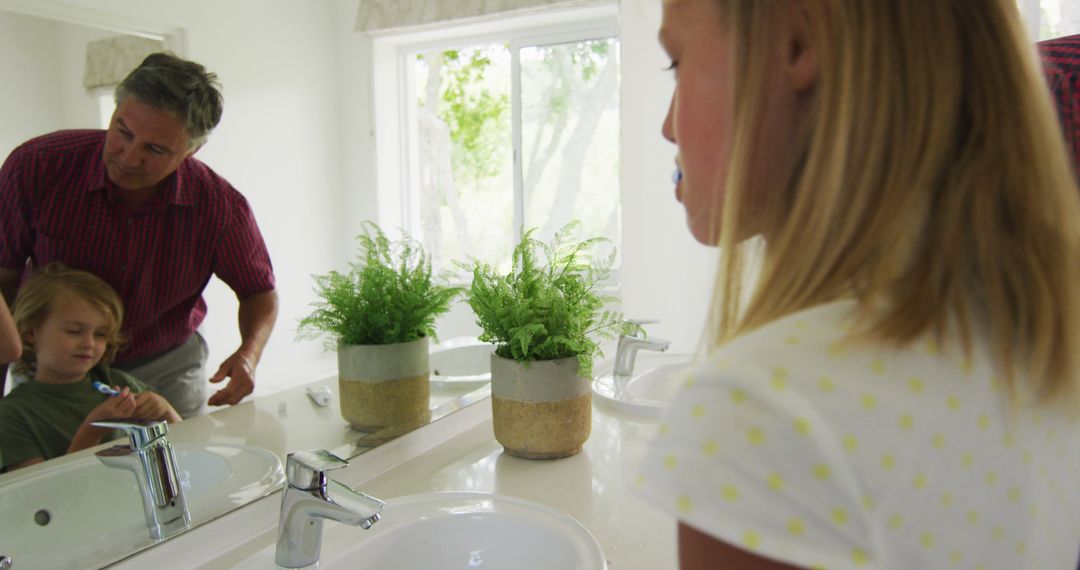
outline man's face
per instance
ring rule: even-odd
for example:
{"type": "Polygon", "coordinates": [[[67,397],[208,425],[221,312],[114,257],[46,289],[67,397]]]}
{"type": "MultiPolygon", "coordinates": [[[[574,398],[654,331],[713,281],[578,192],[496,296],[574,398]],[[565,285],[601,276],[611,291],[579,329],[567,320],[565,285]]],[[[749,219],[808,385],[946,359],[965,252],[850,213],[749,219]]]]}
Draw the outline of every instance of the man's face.
{"type": "Polygon", "coordinates": [[[182,161],[192,154],[195,149],[188,149],[190,138],[182,120],[174,115],[146,104],[133,97],[127,97],[117,107],[112,117],[107,133],[103,159],[109,179],[120,188],[126,190],[137,190],[153,188],[175,171],[182,161]]]}

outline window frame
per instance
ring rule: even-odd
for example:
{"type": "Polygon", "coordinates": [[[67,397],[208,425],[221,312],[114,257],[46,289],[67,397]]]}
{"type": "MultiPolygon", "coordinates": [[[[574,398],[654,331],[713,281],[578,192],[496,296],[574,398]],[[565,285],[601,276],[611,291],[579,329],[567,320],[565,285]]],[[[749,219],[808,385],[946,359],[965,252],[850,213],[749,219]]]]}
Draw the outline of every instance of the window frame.
{"type": "MultiPolygon", "coordinates": [[[[513,229],[515,241],[519,240],[524,218],[524,195],[521,158],[521,86],[519,50],[524,47],[544,46],[591,39],[614,38],[621,42],[618,18],[618,4],[565,9],[463,25],[450,23],[434,29],[379,37],[373,41],[373,70],[372,116],[374,127],[378,220],[383,228],[399,228],[413,235],[419,235],[420,222],[419,205],[415,202],[412,182],[418,179],[418,167],[410,158],[416,155],[417,142],[407,135],[416,131],[416,115],[412,101],[416,101],[416,88],[408,68],[412,55],[419,51],[455,49],[467,44],[505,42],[509,44],[511,55],[511,129],[513,172],[513,229]]],[[[614,271],[611,278],[618,282],[614,271]]]]}

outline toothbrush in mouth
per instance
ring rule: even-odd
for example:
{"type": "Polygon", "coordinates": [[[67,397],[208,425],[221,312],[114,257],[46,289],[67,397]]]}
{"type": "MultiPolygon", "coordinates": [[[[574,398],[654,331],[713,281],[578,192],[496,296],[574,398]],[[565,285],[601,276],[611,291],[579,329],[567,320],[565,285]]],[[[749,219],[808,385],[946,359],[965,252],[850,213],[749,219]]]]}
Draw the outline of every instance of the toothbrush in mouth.
{"type": "Polygon", "coordinates": [[[92,385],[94,389],[104,394],[111,396],[116,396],[120,395],[120,391],[113,388],[100,381],[94,381],[92,385]]]}

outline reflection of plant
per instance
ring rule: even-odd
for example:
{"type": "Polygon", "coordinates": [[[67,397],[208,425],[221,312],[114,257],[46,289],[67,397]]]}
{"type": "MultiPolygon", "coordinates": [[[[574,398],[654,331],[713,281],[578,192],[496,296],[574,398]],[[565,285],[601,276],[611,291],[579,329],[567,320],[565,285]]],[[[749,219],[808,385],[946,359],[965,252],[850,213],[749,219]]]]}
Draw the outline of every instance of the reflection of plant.
{"type": "Polygon", "coordinates": [[[599,237],[578,241],[569,239],[579,223],[573,222],[561,228],[550,245],[533,238],[535,228],[526,232],[513,252],[513,267],[507,275],[500,275],[489,266],[478,261],[473,262],[473,280],[467,295],[469,304],[477,315],[477,322],[483,331],[479,338],[497,344],[496,354],[522,362],[578,357],[580,376],[590,377],[593,359],[601,353],[597,339],[610,338],[622,330],[624,325],[618,313],[603,309],[605,304],[617,300],[598,291],[602,281],[607,278],[615,258],[614,246],[609,254],[597,260],[592,251],[611,242],[599,237]],[[545,257],[542,264],[537,256],[541,251],[545,257]]]}
{"type": "Polygon", "coordinates": [[[448,311],[451,301],[465,288],[438,285],[432,274],[430,259],[425,255],[421,245],[407,236],[398,241],[390,241],[376,224],[366,221],[363,234],[357,236],[362,252],[361,261],[351,263],[348,273],[333,272],[315,277],[317,293],[322,300],[313,304],[315,311],[300,321],[299,328],[301,338],[310,338],[329,333],[328,349],[338,343],[345,345],[380,345],[412,341],[427,336],[435,337],[434,324],[436,317],[448,311]]]}

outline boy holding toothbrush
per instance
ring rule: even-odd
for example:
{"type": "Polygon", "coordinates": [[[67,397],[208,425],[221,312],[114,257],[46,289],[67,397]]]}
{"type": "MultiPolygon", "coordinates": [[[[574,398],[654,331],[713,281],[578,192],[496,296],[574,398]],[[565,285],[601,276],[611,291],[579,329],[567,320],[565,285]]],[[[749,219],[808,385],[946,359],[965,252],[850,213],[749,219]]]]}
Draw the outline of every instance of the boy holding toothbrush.
{"type": "Polygon", "coordinates": [[[14,307],[14,321],[23,343],[22,357],[13,366],[32,380],[18,386],[0,401],[0,469],[8,471],[90,447],[112,438],[113,431],[92,426],[93,421],[108,418],[163,419],[170,422],[180,421],[180,416],[165,399],[128,374],[108,366],[123,340],[120,333],[123,311],[121,301],[113,289],[94,275],[55,263],[48,265],[28,279],[19,291],[14,307]]]}

